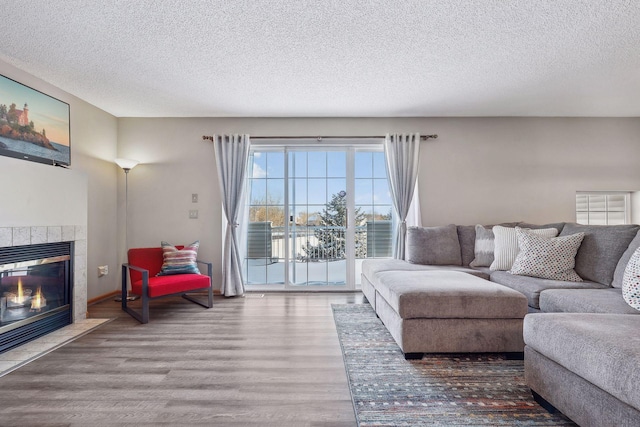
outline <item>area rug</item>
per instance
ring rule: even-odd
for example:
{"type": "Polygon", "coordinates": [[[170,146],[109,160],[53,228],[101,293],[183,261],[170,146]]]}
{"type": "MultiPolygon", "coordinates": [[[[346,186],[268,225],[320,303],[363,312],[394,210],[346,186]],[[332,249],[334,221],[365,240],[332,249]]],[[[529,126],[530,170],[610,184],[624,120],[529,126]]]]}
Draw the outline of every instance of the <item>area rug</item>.
{"type": "Polygon", "coordinates": [[[353,402],[359,426],[575,426],[560,413],[550,414],[533,400],[531,393],[524,380],[524,365],[522,360],[506,360],[503,354],[467,354],[425,355],[422,360],[405,360],[401,351],[369,304],[349,304],[345,305],[332,305],[334,317],[341,346],[353,402]]]}

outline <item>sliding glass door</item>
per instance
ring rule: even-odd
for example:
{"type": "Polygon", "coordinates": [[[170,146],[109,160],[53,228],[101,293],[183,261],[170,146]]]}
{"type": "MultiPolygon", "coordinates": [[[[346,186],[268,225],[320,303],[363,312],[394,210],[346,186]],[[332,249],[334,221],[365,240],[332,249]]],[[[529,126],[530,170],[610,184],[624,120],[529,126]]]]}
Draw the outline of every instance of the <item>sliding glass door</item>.
{"type": "Polygon", "coordinates": [[[325,148],[311,149],[307,146],[254,147],[251,157],[248,204],[248,223],[244,272],[248,288],[335,290],[340,289],[355,289],[359,283],[361,260],[373,257],[387,257],[391,256],[392,209],[381,146],[358,147],[354,146],[334,146],[325,148]]]}

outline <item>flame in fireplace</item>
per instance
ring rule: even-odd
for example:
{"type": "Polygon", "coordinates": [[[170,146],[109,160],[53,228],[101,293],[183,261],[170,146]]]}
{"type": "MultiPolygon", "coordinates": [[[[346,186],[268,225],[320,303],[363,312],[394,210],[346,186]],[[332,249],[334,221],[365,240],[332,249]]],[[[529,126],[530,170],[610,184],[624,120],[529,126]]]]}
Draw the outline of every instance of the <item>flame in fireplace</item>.
{"type": "Polygon", "coordinates": [[[25,302],[25,298],[21,279],[19,277],[18,281],[18,285],[17,283],[18,288],[17,295],[13,297],[13,302],[17,304],[22,304],[25,302]]]}
{"type": "Polygon", "coordinates": [[[41,287],[38,287],[36,294],[32,297],[31,304],[31,310],[40,311],[40,309],[44,307],[46,304],[46,300],[43,295],[41,289],[41,287]]]}

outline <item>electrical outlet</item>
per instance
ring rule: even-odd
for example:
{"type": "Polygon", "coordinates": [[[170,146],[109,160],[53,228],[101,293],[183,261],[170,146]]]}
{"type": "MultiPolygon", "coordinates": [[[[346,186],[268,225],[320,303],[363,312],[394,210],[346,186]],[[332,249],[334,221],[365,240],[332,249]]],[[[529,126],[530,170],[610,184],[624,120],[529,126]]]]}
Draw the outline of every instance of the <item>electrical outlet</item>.
{"type": "Polygon", "coordinates": [[[189,213],[189,218],[192,219],[198,219],[198,210],[190,210],[189,213]]]}
{"type": "Polygon", "coordinates": [[[103,276],[108,275],[109,271],[108,270],[108,265],[103,265],[105,266],[99,266],[98,269],[98,277],[102,277],[103,276]]]}
{"type": "Polygon", "coordinates": [[[196,193],[192,193],[192,203],[198,203],[198,194],[196,193]]]}

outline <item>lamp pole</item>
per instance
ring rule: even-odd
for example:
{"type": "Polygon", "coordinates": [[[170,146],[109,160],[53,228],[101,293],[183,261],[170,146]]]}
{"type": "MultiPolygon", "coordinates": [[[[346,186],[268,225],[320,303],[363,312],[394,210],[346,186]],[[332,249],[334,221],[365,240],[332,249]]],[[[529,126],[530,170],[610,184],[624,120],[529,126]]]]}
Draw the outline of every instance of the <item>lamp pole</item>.
{"type": "MultiPolygon", "coordinates": [[[[128,242],[128,174],[135,166],[139,164],[139,161],[130,159],[124,159],[120,158],[115,160],[115,161],[123,170],[125,174],[125,251],[128,251],[129,247],[128,242]]],[[[128,294],[127,299],[131,301],[138,299],[139,297],[128,294]]],[[[122,301],[122,297],[116,297],[114,301],[122,301]]]]}

